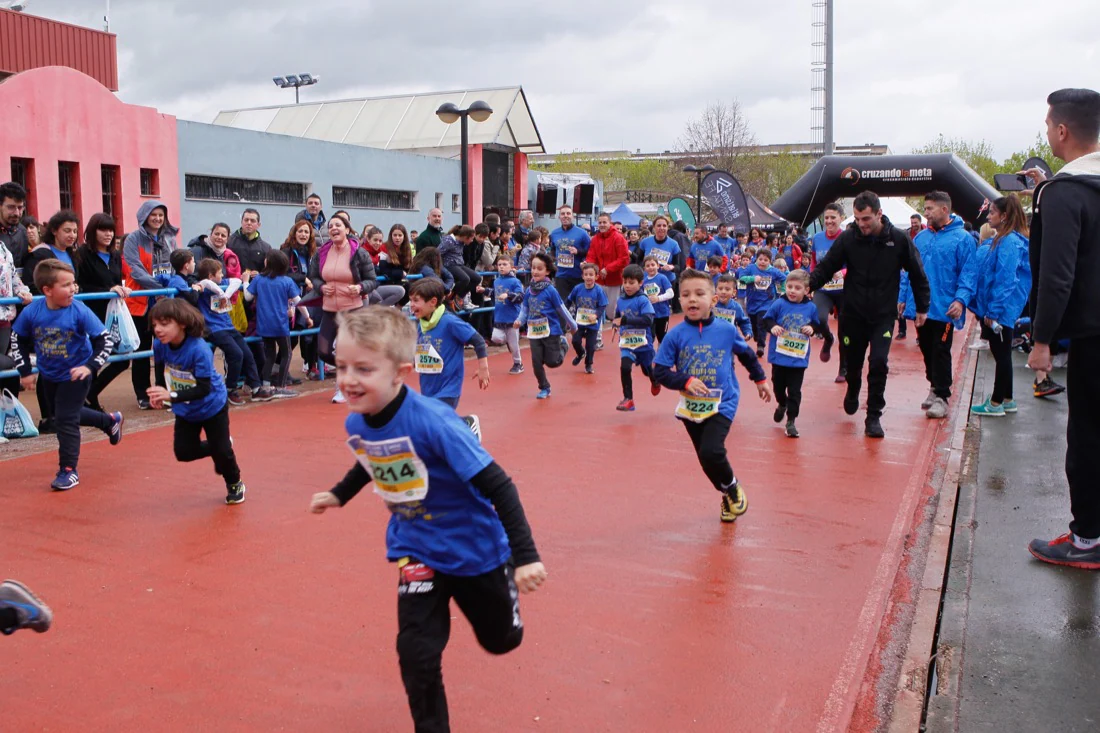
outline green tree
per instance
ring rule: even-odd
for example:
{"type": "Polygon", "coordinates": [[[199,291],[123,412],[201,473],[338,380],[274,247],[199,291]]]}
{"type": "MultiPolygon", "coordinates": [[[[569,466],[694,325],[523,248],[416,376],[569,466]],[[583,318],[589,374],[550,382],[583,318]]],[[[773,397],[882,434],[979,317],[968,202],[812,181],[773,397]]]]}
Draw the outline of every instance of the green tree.
{"type": "Polygon", "coordinates": [[[1052,149],[1042,133],[1038,133],[1034,143],[1026,150],[1014,153],[1007,158],[1002,165],[998,173],[1015,173],[1021,170],[1026,160],[1032,157],[1039,157],[1046,161],[1055,174],[1066,164],[1054,156],[1052,149]]]}
{"type": "Polygon", "coordinates": [[[959,138],[947,138],[941,132],[936,140],[912,150],[913,154],[927,154],[954,153],[979,175],[992,184],[994,174],[1002,172],[1002,165],[998,163],[994,157],[993,146],[985,140],[975,141],[970,141],[959,138]]]}

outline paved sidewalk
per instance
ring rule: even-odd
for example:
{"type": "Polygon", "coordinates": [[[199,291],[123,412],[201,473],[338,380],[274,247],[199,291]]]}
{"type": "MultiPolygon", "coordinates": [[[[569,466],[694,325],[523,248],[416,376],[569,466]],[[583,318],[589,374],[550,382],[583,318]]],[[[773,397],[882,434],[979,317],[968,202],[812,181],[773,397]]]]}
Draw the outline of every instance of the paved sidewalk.
{"type": "MultiPolygon", "coordinates": [[[[1001,418],[972,418],[961,480],[953,548],[937,654],[937,677],[929,704],[927,729],[930,733],[996,731],[1082,733],[1100,730],[1100,697],[1097,674],[1100,669],[1100,573],[1056,568],[1033,560],[1025,548],[1032,537],[1051,538],[1067,531],[1069,503],[1064,471],[1066,404],[1065,395],[1037,401],[1031,394],[1032,373],[1025,366],[1025,355],[1016,353],[1015,386],[1020,412],[1001,418]]],[[[972,401],[979,403],[992,387],[993,362],[988,352],[981,353],[972,401]]],[[[1063,370],[1053,375],[1064,384],[1063,370]]]]}

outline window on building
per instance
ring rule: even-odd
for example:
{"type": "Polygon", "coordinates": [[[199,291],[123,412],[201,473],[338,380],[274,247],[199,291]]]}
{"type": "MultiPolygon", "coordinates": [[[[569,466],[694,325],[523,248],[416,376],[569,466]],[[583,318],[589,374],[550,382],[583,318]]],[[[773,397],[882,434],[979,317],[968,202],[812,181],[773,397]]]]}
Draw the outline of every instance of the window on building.
{"type": "Polygon", "coordinates": [[[140,191],[142,196],[159,196],[159,171],[156,169],[140,168],[140,191]]]}
{"type": "Polygon", "coordinates": [[[77,163],[73,162],[59,161],[58,166],[59,188],[59,205],[61,209],[77,211],[79,199],[79,167],[77,163]]]}
{"type": "Polygon", "coordinates": [[[302,183],[239,179],[200,175],[185,174],[185,198],[194,199],[251,203],[283,204],[304,205],[309,185],[302,183]]]}
{"type": "Polygon", "coordinates": [[[453,194],[451,199],[452,203],[451,207],[454,214],[460,212],[460,198],[459,194],[453,194]]]}
{"type": "Polygon", "coordinates": [[[120,167],[113,165],[101,165],[102,212],[109,215],[117,221],[121,213],[119,180],[120,176],[120,167]]]}
{"type": "Polygon", "coordinates": [[[440,192],[435,192],[435,199],[434,207],[440,209],[441,211],[443,210],[444,194],[440,192]]]}
{"type": "Polygon", "coordinates": [[[33,167],[33,159],[19,158],[13,157],[11,160],[11,181],[19,184],[25,189],[29,189],[30,177],[31,171],[33,167]]]}
{"type": "Polygon", "coordinates": [[[414,210],[416,206],[416,192],[380,189],[342,187],[334,186],[332,190],[332,203],[334,207],[361,208],[399,210],[414,210]]]}

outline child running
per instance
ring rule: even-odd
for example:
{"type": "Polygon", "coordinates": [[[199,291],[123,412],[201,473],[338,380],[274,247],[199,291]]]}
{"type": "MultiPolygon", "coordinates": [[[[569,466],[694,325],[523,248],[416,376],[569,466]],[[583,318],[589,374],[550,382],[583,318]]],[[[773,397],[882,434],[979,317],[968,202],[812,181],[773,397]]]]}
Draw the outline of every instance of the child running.
{"type": "Polygon", "coordinates": [[[34,392],[39,378],[43,381],[43,397],[53,408],[58,445],[59,471],[50,485],[55,491],[67,491],[79,485],[78,465],[81,445],[80,426],[96,427],[107,434],[111,445],[117,445],[122,439],[123,414],[119,412],[108,414],[85,407],[85,402],[96,373],[106,365],[114,345],[105,326],[83,302],[75,300],[76,286],[73,267],[59,260],[51,258],[39,262],[33,273],[33,284],[44,297],[25,307],[11,327],[17,339],[11,344],[13,362],[20,375],[23,389],[34,392]],[[32,374],[31,354],[36,354],[38,374],[32,374]]]}
{"type": "Polygon", "coordinates": [[[315,514],[348,503],[370,480],[391,514],[386,533],[387,559],[397,564],[397,653],[416,731],[450,731],[441,667],[442,655],[450,636],[452,597],[471,625],[479,644],[491,654],[504,654],[520,646],[524,628],[519,614],[518,593],[535,591],[547,580],[515,484],[476,441],[451,409],[404,386],[414,364],[417,335],[409,320],[393,309],[372,306],[340,314],[335,353],[338,383],[351,412],[346,421],[347,443],[357,458],[353,467],[331,491],[314,494],[310,508],[315,514]]]}
{"type": "Polygon", "coordinates": [[[711,275],[713,284],[716,289],[720,277],[723,273],[725,267],[726,261],[725,257],[711,256],[706,263],[706,268],[709,275],[711,275]]]}
{"type": "MultiPolygon", "coordinates": [[[[263,339],[264,357],[261,388],[253,395],[253,399],[262,401],[273,398],[297,398],[298,393],[287,388],[291,357],[290,322],[294,314],[294,307],[301,299],[301,293],[298,287],[288,275],[289,259],[283,250],[273,250],[267,253],[263,273],[251,279],[245,291],[246,300],[255,300],[256,320],[256,333],[263,339]],[[279,371],[273,376],[273,369],[277,363],[279,371]]],[[[313,327],[307,309],[301,308],[301,315],[306,319],[308,326],[313,327]]]]}
{"type": "Polygon", "coordinates": [[[170,400],[175,418],[173,447],[176,459],[183,463],[212,457],[215,472],[223,478],[226,488],[225,504],[234,505],[244,502],[246,490],[234,452],[230,433],[227,391],[221,376],[215,368],[211,349],[202,337],[204,327],[202,314],[179,298],[159,300],[151,310],[149,316],[155,338],[153,349],[155,363],[164,364],[168,387],[153,386],[146,391],[151,404],[157,410],[170,400]]]}
{"type": "Polygon", "coordinates": [[[772,256],[768,249],[762,248],[756,254],[755,263],[741,270],[740,280],[748,286],[745,309],[752,322],[753,331],[757,345],[756,354],[759,359],[763,355],[767,340],[767,333],[762,327],[761,321],[768,308],[777,297],[776,286],[787,277],[777,269],[771,266],[772,256]]]}
{"type": "Polygon", "coordinates": [[[595,263],[584,262],[581,266],[583,282],[575,286],[566,300],[566,305],[575,307],[577,328],[571,341],[576,354],[572,362],[572,366],[577,366],[583,358],[585,365],[585,373],[594,374],[593,362],[604,314],[608,304],[608,300],[603,288],[596,284],[599,269],[595,263]]]}
{"type": "MultiPolygon", "coordinates": [[[[632,372],[633,366],[637,364],[646,378],[652,378],[652,367],[654,351],[652,327],[655,319],[655,309],[651,299],[641,292],[644,274],[638,265],[628,265],[623,272],[623,292],[617,303],[613,326],[619,330],[619,341],[621,361],[620,370],[623,398],[616,409],[620,411],[634,411],[632,372]]],[[[654,396],[659,394],[660,386],[654,380],[651,384],[651,391],[654,396]]]]}
{"type": "Polygon", "coordinates": [[[773,302],[762,319],[762,327],[772,334],[769,345],[768,361],[772,366],[772,380],[777,405],[773,417],[776,423],[782,422],[785,413],[787,419],[785,431],[788,438],[798,438],[799,434],[795,422],[800,412],[803,381],[810,357],[810,339],[820,322],[816,306],[808,297],[809,275],[803,271],[797,270],[790,273],[786,280],[786,289],[784,297],[773,302]]]}
{"type": "Polygon", "coordinates": [[[737,301],[744,309],[746,305],[748,287],[746,282],[740,279],[744,271],[750,266],[755,255],[755,251],[749,248],[751,251],[743,253],[738,260],[739,265],[731,270],[738,278],[737,287],[737,301]]]}
{"type": "Polygon", "coordinates": [[[198,283],[204,290],[198,299],[198,306],[205,322],[209,340],[213,345],[222,350],[225,364],[228,403],[234,406],[245,405],[244,397],[238,389],[242,372],[253,401],[264,401],[272,399],[273,395],[260,394],[262,384],[254,357],[243,336],[233,324],[230,316],[231,300],[242,285],[242,280],[235,278],[225,280],[221,262],[213,258],[201,260],[197,269],[198,283]]]}
{"type": "MultiPolygon", "coordinates": [[[[483,338],[468,322],[448,311],[442,302],[446,294],[442,282],[433,278],[425,278],[413,283],[410,289],[409,307],[412,314],[417,319],[418,335],[416,350],[415,370],[418,374],[421,394],[439,400],[457,411],[464,378],[464,349],[467,344],[472,345],[478,360],[478,380],[482,390],[488,389],[490,382],[487,347],[483,338]]],[[[463,418],[473,433],[481,440],[480,420],[477,415],[470,415],[463,418]]]]}
{"type": "Polygon", "coordinates": [[[734,298],[737,285],[737,276],[726,273],[719,278],[716,285],[717,299],[713,309],[715,316],[737,326],[746,341],[753,338],[752,323],[742,307],[734,298]]]}
{"type": "Polygon", "coordinates": [[[519,314],[524,292],[523,285],[513,273],[513,255],[505,254],[502,247],[502,253],[497,257],[495,265],[498,274],[494,281],[494,325],[491,337],[492,344],[499,345],[506,343],[513,360],[513,365],[508,373],[512,375],[522,374],[524,370],[519,343],[519,329],[514,326],[519,314]]]}
{"type": "Polygon", "coordinates": [[[728,460],[725,443],[739,403],[739,387],[732,363],[733,354],[746,367],[761,399],[766,403],[773,397],[765,374],[753,351],[734,326],[714,317],[711,311],[715,295],[710,277],[704,272],[689,270],[682,274],[680,282],[680,300],[686,319],[669,332],[667,341],[661,343],[654,367],[654,378],[662,386],[680,391],[680,399],[674,414],[683,421],[704,472],[715,488],[722,494],[720,521],[733,522],[748,509],[744,490],[739,484],[728,460]]]}
{"type": "Polygon", "coordinates": [[[552,281],[556,268],[553,258],[547,254],[539,252],[531,257],[531,285],[526,291],[520,313],[513,325],[518,329],[527,326],[527,336],[530,346],[533,370],[540,387],[535,399],[548,399],[551,395],[551,386],[544,368],[559,368],[564,360],[563,337],[560,323],[564,320],[569,326],[571,333],[577,333],[578,326],[553,286],[552,281]]]}
{"type": "Polygon", "coordinates": [[[642,291],[654,308],[655,315],[653,325],[653,333],[655,343],[663,342],[671,313],[670,302],[674,295],[671,282],[664,273],[659,272],[660,263],[656,256],[648,255],[643,259],[644,275],[642,283],[642,291]]]}

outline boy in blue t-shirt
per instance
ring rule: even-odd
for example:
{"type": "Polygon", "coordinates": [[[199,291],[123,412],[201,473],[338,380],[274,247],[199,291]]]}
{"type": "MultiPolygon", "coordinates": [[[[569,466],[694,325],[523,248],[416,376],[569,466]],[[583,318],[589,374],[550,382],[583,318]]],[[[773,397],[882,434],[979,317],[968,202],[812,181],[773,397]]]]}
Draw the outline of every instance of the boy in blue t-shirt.
{"type": "MultiPolygon", "coordinates": [[[[620,411],[634,411],[632,369],[636,363],[646,377],[652,379],[652,366],[654,351],[652,327],[655,320],[655,309],[651,299],[642,292],[643,271],[636,265],[628,265],[623,272],[623,292],[617,302],[614,325],[619,331],[620,360],[620,372],[624,399],[615,408],[620,411]]],[[[656,382],[651,382],[651,392],[656,397],[660,389],[656,382]]]]}
{"type": "Polygon", "coordinates": [[[492,654],[505,654],[522,643],[523,625],[519,612],[518,594],[536,591],[547,578],[514,484],[448,407],[405,387],[404,383],[414,367],[417,333],[408,319],[394,309],[372,306],[341,314],[336,346],[337,383],[351,412],[346,421],[347,443],[357,458],[353,467],[332,490],[313,495],[310,508],[315,514],[348,503],[369,481],[391,514],[386,533],[387,559],[398,564],[398,657],[416,730],[448,730],[448,713],[441,672],[442,654],[450,637],[452,597],[472,626],[479,644],[492,654]]]}
{"type": "Polygon", "coordinates": [[[737,301],[743,309],[746,303],[747,293],[747,283],[740,280],[744,270],[750,266],[755,252],[751,253],[747,252],[738,256],[738,266],[731,266],[731,272],[738,278],[736,296],[737,301]]]}
{"type": "MultiPolygon", "coordinates": [[[[235,278],[224,280],[224,269],[219,259],[207,258],[200,262],[197,269],[198,284],[204,289],[197,301],[205,322],[209,340],[215,347],[222,350],[226,369],[227,398],[230,405],[239,406],[246,404],[238,386],[242,375],[254,401],[266,401],[274,398],[274,393],[261,393],[262,384],[253,353],[240,333],[233,324],[230,314],[232,298],[242,286],[242,280],[235,278]]],[[[247,271],[242,277],[249,278],[247,271]]]]}
{"type": "Polygon", "coordinates": [[[725,444],[739,401],[739,387],[731,361],[734,354],[748,370],[751,380],[756,384],[759,397],[766,402],[771,400],[772,394],[763,370],[753,351],[733,325],[713,316],[712,310],[715,294],[710,278],[704,273],[689,269],[681,277],[680,294],[685,320],[671,330],[666,341],[662,342],[654,366],[654,379],[662,386],[680,391],[680,399],[675,413],[685,426],[704,472],[713,485],[722,494],[721,521],[730,523],[747,510],[747,499],[735,476],[727,456],[725,444]]]}
{"type": "Polygon", "coordinates": [[[649,255],[644,258],[643,263],[644,274],[641,287],[643,293],[654,307],[653,335],[656,344],[663,342],[671,314],[670,302],[674,296],[673,287],[668,277],[659,270],[660,263],[656,256],[649,255]]]}
{"type": "Polygon", "coordinates": [[[502,251],[495,263],[498,274],[493,283],[494,312],[491,342],[497,346],[506,343],[513,360],[513,365],[508,374],[514,375],[524,372],[519,343],[519,329],[513,326],[518,317],[523,299],[523,285],[513,273],[513,261],[511,256],[502,251]]]}
{"type": "Polygon", "coordinates": [[[766,346],[767,332],[762,328],[761,323],[764,314],[777,296],[777,285],[785,280],[786,276],[771,264],[773,259],[768,249],[764,248],[757,252],[755,262],[742,270],[739,279],[747,285],[746,305],[745,309],[751,319],[757,346],[757,358],[762,357],[766,346]]]}
{"type": "Polygon", "coordinates": [[[736,276],[728,273],[721,276],[718,280],[716,287],[717,300],[713,308],[714,316],[737,326],[746,341],[753,337],[752,323],[743,309],[734,298],[737,282],[736,276]]]}
{"type": "Polygon", "coordinates": [[[585,363],[585,373],[590,374],[594,373],[593,362],[600,330],[608,300],[603,288],[596,284],[599,268],[593,263],[586,262],[581,265],[582,283],[574,287],[566,300],[566,304],[574,309],[578,330],[573,334],[572,343],[576,355],[571,364],[576,367],[583,359],[585,363]]]}
{"type": "Polygon", "coordinates": [[[166,288],[175,288],[178,292],[177,297],[184,299],[193,306],[198,307],[203,287],[195,275],[196,267],[195,259],[191,250],[185,248],[172,251],[169,258],[174,274],[170,275],[160,275],[156,279],[164,284],[166,288]]]}
{"type": "Polygon", "coordinates": [[[158,409],[170,400],[175,418],[173,447],[176,459],[184,463],[212,457],[216,473],[224,480],[226,488],[225,504],[234,505],[244,502],[246,489],[241,477],[233,448],[229,424],[229,409],[226,387],[219,372],[215,369],[212,351],[202,337],[204,326],[201,313],[179,298],[161,300],[150,310],[149,319],[155,340],[153,344],[154,360],[165,367],[167,387],[153,386],[147,392],[151,405],[158,409]]]}
{"type": "Polygon", "coordinates": [[[38,378],[42,378],[45,401],[53,405],[59,451],[59,470],[51,485],[54,490],[66,491],[80,484],[77,469],[81,444],[80,426],[96,427],[108,435],[112,446],[122,440],[123,415],[119,412],[108,414],[85,407],[85,401],[96,373],[108,362],[113,344],[106,327],[85,304],[74,299],[76,288],[74,269],[60,260],[51,258],[39,262],[33,271],[34,285],[44,296],[24,308],[11,327],[16,337],[12,345],[12,358],[20,375],[23,389],[34,392],[38,378]],[[34,374],[30,359],[32,353],[37,354],[38,374],[34,374]]]}
{"type": "Polygon", "coordinates": [[[719,279],[723,272],[725,265],[725,259],[717,256],[711,256],[706,262],[706,267],[707,273],[711,276],[713,285],[717,290],[717,286],[719,279]]]}
{"type": "MultiPolygon", "coordinates": [[[[488,389],[490,382],[487,347],[483,338],[468,322],[449,312],[443,303],[446,293],[441,281],[426,278],[413,283],[409,292],[409,305],[412,315],[417,319],[418,337],[416,349],[415,371],[419,374],[420,392],[426,397],[432,397],[457,410],[464,379],[464,349],[467,344],[472,345],[478,360],[478,379],[481,390],[488,389]]],[[[463,417],[471,431],[481,440],[480,420],[476,414],[463,417]]]]}
{"type": "Polygon", "coordinates": [[[820,324],[817,308],[807,296],[809,285],[809,274],[797,269],[788,275],[784,297],[773,302],[764,315],[762,326],[773,336],[770,340],[768,360],[772,367],[772,379],[777,405],[773,418],[776,423],[781,422],[786,413],[786,436],[793,438],[799,437],[795,423],[800,411],[802,385],[810,357],[810,338],[820,324]]]}
{"type": "Polygon", "coordinates": [[[701,270],[709,266],[710,259],[718,256],[720,271],[726,268],[726,253],[718,242],[710,238],[703,226],[699,225],[694,228],[692,241],[689,251],[687,265],[690,268],[701,270]]]}

